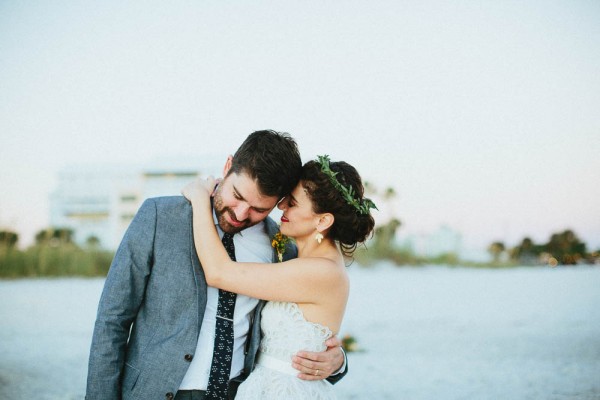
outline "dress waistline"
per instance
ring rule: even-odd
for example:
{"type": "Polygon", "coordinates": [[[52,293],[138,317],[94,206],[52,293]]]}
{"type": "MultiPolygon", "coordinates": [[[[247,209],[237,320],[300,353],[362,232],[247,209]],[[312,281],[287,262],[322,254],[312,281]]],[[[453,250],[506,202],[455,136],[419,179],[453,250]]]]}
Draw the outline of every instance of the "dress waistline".
{"type": "Polygon", "coordinates": [[[301,372],[292,367],[291,361],[283,361],[277,358],[261,353],[258,358],[257,365],[278,371],[291,376],[296,376],[301,372]]]}

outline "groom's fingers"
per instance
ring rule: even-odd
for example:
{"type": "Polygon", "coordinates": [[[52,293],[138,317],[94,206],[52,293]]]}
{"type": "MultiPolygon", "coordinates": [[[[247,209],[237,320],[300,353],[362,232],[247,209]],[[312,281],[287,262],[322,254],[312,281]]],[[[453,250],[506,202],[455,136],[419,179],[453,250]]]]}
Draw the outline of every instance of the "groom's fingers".
{"type": "Polygon", "coordinates": [[[325,344],[328,348],[332,348],[341,347],[342,345],[342,343],[340,339],[336,336],[332,336],[332,337],[328,339],[325,343],[325,344]]]}
{"type": "Polygon", "coordinates": [[[297,375],[298,378],[303,380],[310,381],[321,380],[327,378],[324,376],[319,376],[304,374],[303,375],[302,373],[297,375]]]}
{"type": "Polygon", "coordinates": [[[333,371],[331,365],[332,364],[331,355],[325,352],[318,352],[320,353],[302,351],[292,358],[292,366],[301,373],[297,376],[301,379],[306,380],[319,380],[327,378],[333,371]]]}

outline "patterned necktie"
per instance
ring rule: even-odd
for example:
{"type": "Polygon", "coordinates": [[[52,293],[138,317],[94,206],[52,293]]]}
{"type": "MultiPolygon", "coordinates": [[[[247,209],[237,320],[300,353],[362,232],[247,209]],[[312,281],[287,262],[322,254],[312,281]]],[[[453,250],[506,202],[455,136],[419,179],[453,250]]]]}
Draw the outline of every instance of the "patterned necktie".
{"type": "MultiPolygon", "coordinates": [[[[234,339],[233,320],[236,297],[236,293],[229,292],[220,289],[219,293],[213,354],[207,390],[207,397],[211,399],[226,399],[228,384],[231,368],[234,339]]],[[[233,235],[229,233],[224,233],[222,242],[230,257],[234,262],[236,259],[233,239],[233,235]]]]}

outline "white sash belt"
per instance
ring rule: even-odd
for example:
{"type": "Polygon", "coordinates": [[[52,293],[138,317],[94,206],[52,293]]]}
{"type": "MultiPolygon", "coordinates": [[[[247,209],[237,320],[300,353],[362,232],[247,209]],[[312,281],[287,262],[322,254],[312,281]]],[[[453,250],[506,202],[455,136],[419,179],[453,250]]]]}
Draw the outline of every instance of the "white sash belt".
{"type": "Polygon", "coordinates": [[[301,372],[292,367],[291,361],[283,361],[274,357],[261,353],[258,358],[257,365],[278,371],[289,375],[296,376],[301,372]]]}

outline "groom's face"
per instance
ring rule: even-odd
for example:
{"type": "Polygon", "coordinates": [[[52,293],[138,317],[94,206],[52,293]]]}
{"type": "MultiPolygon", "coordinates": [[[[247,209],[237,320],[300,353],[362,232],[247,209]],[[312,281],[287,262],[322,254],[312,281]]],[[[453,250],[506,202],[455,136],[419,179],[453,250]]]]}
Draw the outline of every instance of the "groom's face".
{"type": "Polygon", "coordinates": [[[242,172],[241,174],[233,173],[229,174],[219,185],[215,192],[213,205],[220,226],[223,231],[230,233],[235,233],[254,225],[264,220],[275,206],[279,199],[276,197],[262,195],[259,190],[256,182],[247,174],[242,172]]]}

